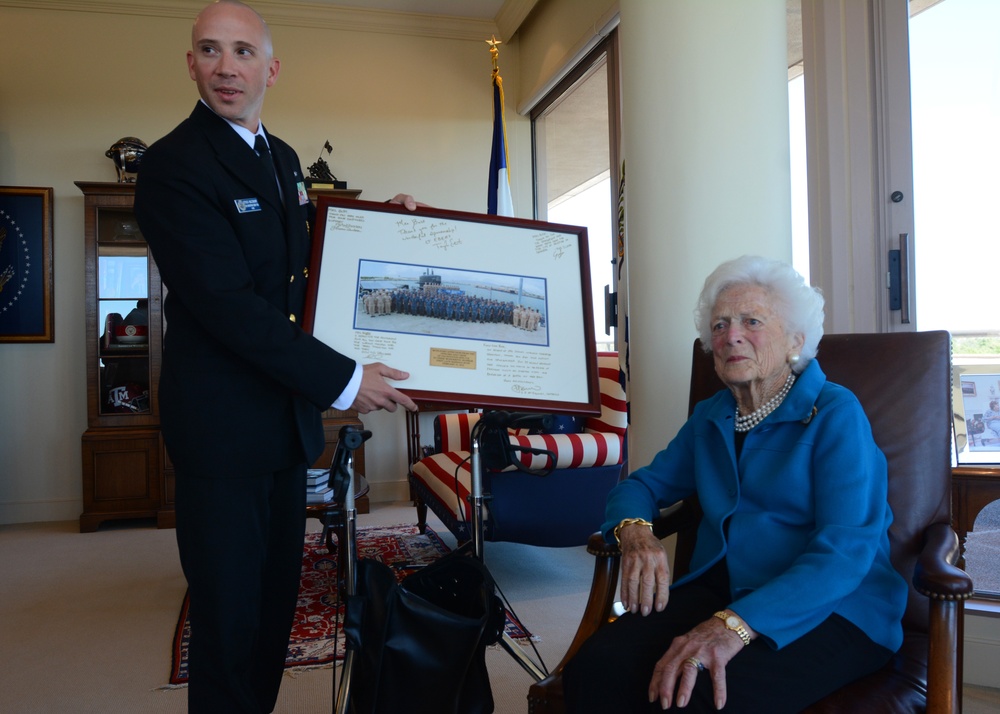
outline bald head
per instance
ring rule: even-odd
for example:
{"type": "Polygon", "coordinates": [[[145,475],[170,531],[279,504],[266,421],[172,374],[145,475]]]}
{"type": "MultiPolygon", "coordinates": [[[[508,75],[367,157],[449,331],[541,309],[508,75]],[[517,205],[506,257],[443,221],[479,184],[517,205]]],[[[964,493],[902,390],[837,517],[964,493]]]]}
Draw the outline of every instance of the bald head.
{"type": "Polygon", "coordinates": [[[280,64],[273,56],[270,30],[260,15],[249,6],[236,0],[220,0],[202,9],[195,21],[192,31],[192,48],[187,54],[190,77],[197,82],[201,97],[217,114],[253,132],[257,131],[265,90],[276,82],[280,64]]]}
{"type": "Polygon", "coordinates": [[[218,13],[229,14],[243,14],[248,17],[252,15],[256,20],[263,32],[264,42],[263,46],[268,56],[273,56],[273,49],[270,29],[263,17],[254,9],[240,0],[217,0],[203,9],[196,18],[192,30],[192,45],[193,47],[197,36],[199,23],[205,23],[206,19],[218,13]]]}

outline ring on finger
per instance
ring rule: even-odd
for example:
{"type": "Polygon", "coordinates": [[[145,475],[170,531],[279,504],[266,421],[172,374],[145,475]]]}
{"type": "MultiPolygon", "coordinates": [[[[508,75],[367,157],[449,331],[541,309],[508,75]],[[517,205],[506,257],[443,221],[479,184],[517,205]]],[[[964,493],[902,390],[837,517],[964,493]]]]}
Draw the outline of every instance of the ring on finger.
{"type": "Polygon", "coordinates": [[[699,672],[704,671],[705,667],[703,663],[699,660],[693,657],[685,659],[685,664],[689,664],[693,667],[699,672]]]}

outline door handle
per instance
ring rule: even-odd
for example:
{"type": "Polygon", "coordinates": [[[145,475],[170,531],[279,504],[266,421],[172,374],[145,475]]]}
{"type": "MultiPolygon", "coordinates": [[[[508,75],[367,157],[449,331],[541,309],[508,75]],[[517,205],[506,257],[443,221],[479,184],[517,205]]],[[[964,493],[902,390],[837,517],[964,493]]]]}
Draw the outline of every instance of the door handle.
{"type": "Polygon", "coordinates": [[[899,250],[889,250],[888,288],[890,293],[889,310],[899,310],[901,323],[908,324],[912,321],[913,293],[912,286],[913,250],[912,238],[909,233],[900,233],[899,238],[899,250]]]}
{"type": "Polygon", "coordinates": [[[899,239],[900,269],[899,273],[900,277],[901,319],[902,325],[911,323],[913,294],[912,285],[912,269],[913,249],[912,238],[909,233],[901,233],[899,239]]]}

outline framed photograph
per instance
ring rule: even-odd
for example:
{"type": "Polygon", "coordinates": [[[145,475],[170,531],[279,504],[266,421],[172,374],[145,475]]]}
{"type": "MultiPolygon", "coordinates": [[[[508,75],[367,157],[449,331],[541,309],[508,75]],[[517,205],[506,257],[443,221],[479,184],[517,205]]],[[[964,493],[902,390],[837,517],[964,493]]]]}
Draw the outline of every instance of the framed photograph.
{"type": "Polygon", "coordinates": [[[953,379],[954,430],[958,463],[964,465],[1000,462],[1000,362],[994,358],[972,358],[957,356],[954,358],[953,379]]]}
{"type": "Polygon", "coordinates": [[[0,342],[54,342],[53,297],[53,188],[23,187],[0,187],[0,342]]]}
{"type": "Polygon", "coordinates": [[[590,414],[600,413],[586,228],[422,207],[412,212],[399,205],[320,196],[318,202],[304,327],[318,338],[361,363],[381,362],[411,373],[398,387],[423,406],[463,405],[502,409],[590,414]]]}

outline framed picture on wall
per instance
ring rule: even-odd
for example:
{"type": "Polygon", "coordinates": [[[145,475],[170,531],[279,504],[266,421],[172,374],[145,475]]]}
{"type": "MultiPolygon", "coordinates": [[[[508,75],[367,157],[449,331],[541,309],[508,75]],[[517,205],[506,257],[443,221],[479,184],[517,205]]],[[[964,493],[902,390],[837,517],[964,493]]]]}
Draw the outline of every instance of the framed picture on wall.
{"type": "Polygon", "coordinates": [[[53,297],[53,189],[33,187],[0,187],[0,342],[54,342],[53,297]]]}
{"type": "Polygon", "coordinates": [[[423,405],[454,404],[518,410],[595,414],[600,412],[586,228],[422,207],[412,212],[399,205],[320,196],[318,200],[305,328],[324,342],[362,363],[381,362],[411,374],[396,386],[423,405]]]}

